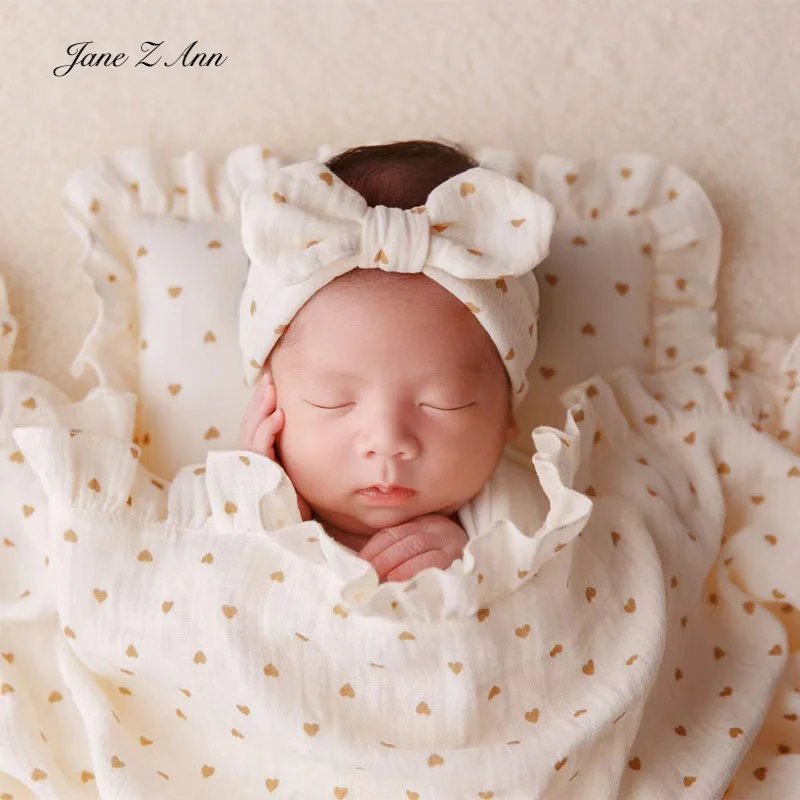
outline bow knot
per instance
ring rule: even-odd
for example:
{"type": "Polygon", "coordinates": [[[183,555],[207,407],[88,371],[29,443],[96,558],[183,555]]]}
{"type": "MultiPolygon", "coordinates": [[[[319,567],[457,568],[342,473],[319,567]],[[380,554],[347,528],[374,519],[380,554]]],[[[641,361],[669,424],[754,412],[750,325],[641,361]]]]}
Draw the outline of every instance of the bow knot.
{"type": "Polygon", "coordinates": [[[410,211],[380,205],[367,209],[363,221],[361,244],[361,252],[368,263],[363,266],[375,267],[388,271],[408,273],[422,272],[428,255],[430,236],[428,216],[424,207],[420,211],[410,211]]]}

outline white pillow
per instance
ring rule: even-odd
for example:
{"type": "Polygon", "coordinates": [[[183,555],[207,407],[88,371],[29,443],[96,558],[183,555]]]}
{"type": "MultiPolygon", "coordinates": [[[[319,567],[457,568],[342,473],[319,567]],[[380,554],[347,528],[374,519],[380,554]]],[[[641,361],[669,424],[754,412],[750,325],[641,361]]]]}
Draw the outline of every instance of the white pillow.
{"type": "Polygon", "coordinates": [[[143,148],[126,150],[101,159],[71,177],[65,189],[64,206],[70,219],[88,244],[82,267],[99,297],[98,317],[73,364],[71,372],[77,378],[87,366],[94,370],[101,385],[134,392],[140,401],[134,442],[142,446],[142,462],[153,471],[170,479],[184,463],[203,461],[208,450],[237,447],[240,421],[249,393],[241,374],[237,324],[238,302],[249,265],[239,235],[239,198],[246,188],[282,165],[268,148],[253,145],[235,150],[220,166],[210,166],[194,151],[169,160],[143,148]]]}
{"type": "MultiPolygon", "coordinates": [[[[74,376],[90,365],[103,385],[135,392],[140,401],[135,440],[143,447],[142,464],[169,480],[184,464],[204,461],[208,449],[237,449],[240,420],[249,395],[241,372],[238,339],[238,299],[246,277],[247,259],[240,242],[237,201],[246,187],[285,164],[260,145],[235,150],[219,168],[208,166],[196,152],[167,161],[144,149],[127,150],[104,159],[73,176],[67,185],[65,204],[72,220],[90,244],[83,265],[100,298],[99,317],[73,365],[74,376]]],[[[559,396],[569,385],[626,364],[647,372],[705,357],[716,346],[715,286],[722,228],[703,190],[684,172],[650,154],[612,155],[582,162],[544,155],[536,165],[532,188],[555,204],[559,214],[548,258],[536,268],[541,294],[539,351],[529,374],[532,390],[516,415],[520,432],[512,444],[530,469],[531,430],[541,423],[561,427],[565,412],[559,396]]],[[[480,164],[526,182],[521,158],[512,151],[484,147],[473,154],[480,164]]],[[[330,145],[321,145],[315,158],[324,162],[333,154],[330,145]]]]}
{"type": "MultiPolygon", "coordinates": [[[[535,360],[529,371],[530,393],[516,414],[520,432],[511,445],[530,457],[534,453],[530,431],[539,424],[562,428],[566,411],[560,396],[569,386],[626,365],[648,373],[703,359],[716,347],[716,281],[721,249],[721,226],[711,203],[699,185],[683,171],[654,156],[643,154],[621,154],[581,161],[545,154],[537,162],[531,188],[555,204],[558,214],[549,256],[535,270],[540,291],[539,344],[535,360]]],[[[506,151],[483,151],[482,162],[511,176],[522,177],[521,164],[506,151]]]]}

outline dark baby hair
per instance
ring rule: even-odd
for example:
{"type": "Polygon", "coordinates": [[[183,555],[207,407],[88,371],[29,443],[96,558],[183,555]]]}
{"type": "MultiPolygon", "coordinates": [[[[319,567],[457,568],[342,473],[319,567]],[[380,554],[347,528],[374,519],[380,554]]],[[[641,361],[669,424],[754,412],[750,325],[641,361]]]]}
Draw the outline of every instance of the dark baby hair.
{"type": "Polygon", "coordinates": [[[424,205],[433,189],[452,177],[479,165],[462,146],[424,140],[411,140],[368,146],[354,147],[334,156],[326,162],[326,166],[344,182],[363,196],[370,207],[381,205],[405,209],[424,205]]]}

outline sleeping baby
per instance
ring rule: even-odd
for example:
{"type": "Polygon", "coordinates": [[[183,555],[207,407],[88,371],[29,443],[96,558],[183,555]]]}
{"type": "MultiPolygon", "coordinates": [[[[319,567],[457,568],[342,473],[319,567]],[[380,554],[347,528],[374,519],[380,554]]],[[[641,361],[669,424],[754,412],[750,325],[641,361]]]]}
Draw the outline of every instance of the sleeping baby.
{"type": "Polygon", "coordinates": [[[406,581],[425,568],[446,569],[461,556],[470,536],[471,502],[510,470],[531,483],[536,479],[504,458],[505,445],[517,434],[513,412],[527,390],[525,371],[535,355],[538,294],[532,269],[545,257],[554,219],[554,207],[518,182],[479,167],[463,150],[436,142],[416,141],[350,149],[324,164],[306,162],[281,169],[264,184],[249,190],[242,203],[243,241],[252,264],[243,296],[240,333],[248,368],[258,381],[241,425],[241,446],[279,462],[295,489],[302,520],[318,520],[328,535],[372,564],[381,580],[406,581]]]}

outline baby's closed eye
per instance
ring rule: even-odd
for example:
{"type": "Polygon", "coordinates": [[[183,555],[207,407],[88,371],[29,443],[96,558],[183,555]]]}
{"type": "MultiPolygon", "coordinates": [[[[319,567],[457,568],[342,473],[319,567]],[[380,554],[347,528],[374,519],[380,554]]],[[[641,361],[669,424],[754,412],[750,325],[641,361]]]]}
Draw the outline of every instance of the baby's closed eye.
{"type": "Polygon", "coordinates": [[[449,407],[450,406],[440,406],[424,403],[420,403],[420,406],[424,406],[435,410],[446,411],[454,411],[466,409],[477,405],[477,402],[473,402],[462,405],[449,407]]]}
{"type": "MultiPolygon", "coordinates": [[[[452,405],[444,403],[438,404],[423,402],[417,404],[422,408],[426,408],[437,411],[457,411],[466,409],[477,405],[477,400],[469,403],[452,405]]],[[[340,410],[357,404],[352,402],[333,404],[325,404],[304,400],[309,405],[324,410],[340,410]]]]}

